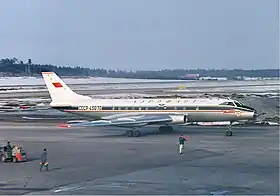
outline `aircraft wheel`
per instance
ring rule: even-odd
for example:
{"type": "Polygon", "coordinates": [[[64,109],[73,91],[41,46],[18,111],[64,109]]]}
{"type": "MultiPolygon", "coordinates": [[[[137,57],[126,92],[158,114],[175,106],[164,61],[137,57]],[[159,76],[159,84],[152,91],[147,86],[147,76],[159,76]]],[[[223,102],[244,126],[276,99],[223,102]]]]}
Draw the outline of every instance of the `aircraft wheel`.
{"type": "Polygon", "coordinates": [[[162,133],[170,133],[174,131],[173,127],[171,126],[163,126],[159,127],[159,132],[162,133]]]}
{"type": "Polygon", "coordinates": [[[172,126],[167,126],[168,133],[169,132],[173,132],[174,130],[172,126]]]}
{"type": "Polygon", "coordinates": [[[165,131],[165,126],[160,126],[159,128],[159,132],[162,133],[166,132],[165,131]]]}
{"type": "Polygon", "coordinates": [[[233,134],[233,132],[231,131],[226,131],[226,136],[232,136],[233,134]]]}
{"type": "Polygon", "coordinates": [[[134,131],[133,134],[134,137],[140,137],[140,131],[134,131]]]}
{"type": "Polygon", "coordinates": [[[131,130],[127,131],[126,130],[126,134],[128,137],[132,137],[133,135],[133,131],[131,130]]]}

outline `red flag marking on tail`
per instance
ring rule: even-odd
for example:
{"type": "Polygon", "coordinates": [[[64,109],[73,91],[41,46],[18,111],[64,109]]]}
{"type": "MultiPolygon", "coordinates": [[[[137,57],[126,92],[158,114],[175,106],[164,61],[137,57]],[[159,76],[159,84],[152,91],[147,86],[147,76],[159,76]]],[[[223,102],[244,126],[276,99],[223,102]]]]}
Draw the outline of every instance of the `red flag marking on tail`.
{"type": "Polygon", "coordinates": [[[59,87],[63,87],[60,82],[51,83],[54,85],[54,87],[59,88],[59,87]]]}

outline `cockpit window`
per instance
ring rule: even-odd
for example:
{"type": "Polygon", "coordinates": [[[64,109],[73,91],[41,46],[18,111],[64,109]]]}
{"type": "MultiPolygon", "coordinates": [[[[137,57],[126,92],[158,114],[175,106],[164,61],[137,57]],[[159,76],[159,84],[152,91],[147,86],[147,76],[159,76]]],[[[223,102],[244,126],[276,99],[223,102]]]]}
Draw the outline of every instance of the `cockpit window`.
{"type": "Polygon", "coordinates": [[[223,105],[227,105],[234,106],[236,105],[232,102],[224,102],[220,104],[223,105]]]}
{"type": "Polygon", "coordinates": [[[235,101],[236,102],[234,102],[237,107],[241,107],[241,104],[235,101]]]}
{"type": "Polygon", "coordinates": [[[242,107],[242,104],[236,101],[233,103],[235,103],[237,107],[242,107]]]}
{"type": "Polygon", "coordinates": [[[240,104],[242,105],[240,106],[244,106],[245,104],[239,101],[237,102],[240,104]]]}

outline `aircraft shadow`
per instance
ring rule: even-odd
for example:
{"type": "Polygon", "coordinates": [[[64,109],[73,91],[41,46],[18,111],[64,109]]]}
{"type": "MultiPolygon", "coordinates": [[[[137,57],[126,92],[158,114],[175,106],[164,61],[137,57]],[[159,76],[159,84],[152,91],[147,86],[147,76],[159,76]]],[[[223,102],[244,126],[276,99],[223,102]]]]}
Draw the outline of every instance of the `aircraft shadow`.
{"type": "Polygon", "coordinates": [[[0,191],[26,191],[30,192],[41,191],[46,191],[50,189],[47,188],[13,188],[15,187],[11,188],[13,187],[9,188],[1,188],[0,186],[0,191]]]}
{"type": "MultiPolygon", "coordinates": [[[[127,136],[124,131],[124,133],[114,134],[107,135],[89,136],[82,136],[77,138],[125,138],[123,137],[127,138],[131,138],[127,136]]],[[[139,137],[146,137],[156,135],[178,135],[178,132],[165,133],[155,132],[157,131],[153,132],[141,131],[141,136],[139,137]]],[[[134,138],[136,137],[131,137],[134,138]]]]}
{"type": "MultiPolygon", "coordinates": [[[[181,135],[179,134],[188,135],[200,136],[198,135],[207,136],[225,136],[225,134],[228,129],[227,127],[190,127],[192,128],[186,127],[180,127],[178,128],[174,127],[174,132],[165,133],[161,133],[159,132],[155,129],[151,129],[143,128],[142,130],[140,129],[141,133],[141,137],[145,137],[159,135],[181,135]]],[[[233,136],[237,136],[252,135],[250,136],[256,135],[256,132],[258,132],[257,136],[258,135],[265,132],[264,128],[260,127],[249,127],[251,128],[243,127],[232,127],[233,135],[233,136]]],[[[106,133],[103,135],[87,136],[83,136],[77,138],[120,138],[127,137],[125,133],[125,131],[119,131],[118,133],[105,135],[107,134],[106,133]]]]}

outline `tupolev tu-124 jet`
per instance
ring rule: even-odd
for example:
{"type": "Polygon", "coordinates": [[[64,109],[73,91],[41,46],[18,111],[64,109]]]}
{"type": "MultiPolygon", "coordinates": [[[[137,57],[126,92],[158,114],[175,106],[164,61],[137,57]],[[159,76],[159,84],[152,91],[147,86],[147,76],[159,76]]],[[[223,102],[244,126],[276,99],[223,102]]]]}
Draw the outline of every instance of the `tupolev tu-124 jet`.
{"type": "MultiPolygon", "coordinates": [[[[140,137],[140,127],[152,125],[159,125],[159,132],[172,132],[173,128],[172,125],[182,125],[193,122],[205,122],[228,121],[233,122],[243,120],[254,120],[257,116],[255,109],[235,100],[229,99],[214,98],[170,99],[94,99],[88,96],[81,95],[74,92],[53,72],[42,72],[43,77],[52,100],[50,106],[53,108],[61,111],[91,118],[91,121],[77,122],[67,122],[65,127],[98,127],[111,126],[127,128],[126,134],[130,137],[140,137]]],[[[229,130],[225,131],[227,136],[232,136],[232,131],[229,126],[229,130]]]]}

